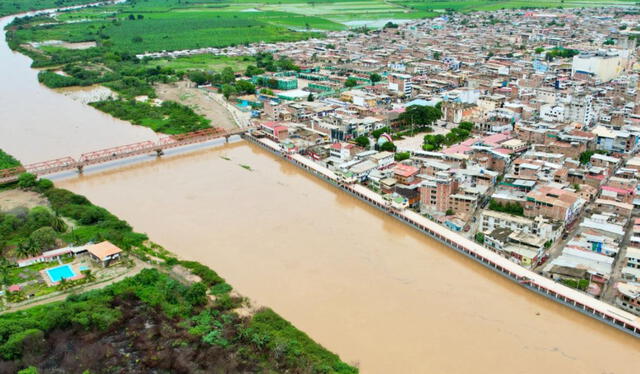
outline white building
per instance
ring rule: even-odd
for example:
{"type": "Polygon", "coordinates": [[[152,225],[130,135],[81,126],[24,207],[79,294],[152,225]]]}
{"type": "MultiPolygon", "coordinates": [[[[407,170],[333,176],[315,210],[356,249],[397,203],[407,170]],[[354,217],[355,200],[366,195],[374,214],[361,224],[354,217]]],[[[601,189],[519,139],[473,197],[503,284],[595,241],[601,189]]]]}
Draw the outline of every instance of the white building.
{"type": "Polygon", "coordinates": [[[619,76],[625,71],[628,64],[628,51],[622,50],[620,51],[601,51],[594,53],[587,53],[574,56],[572,64],[572,77],[579,75],[587,75],[602,82],[607,82],[619,76]]]}
{"type": "Polygon", "coordinates": [[[548,122],[564,122],[565,116],[565,110],[563,106],[559,106],[548,104],[541,106],[540,111],[540,117],[543,121],[548,122]]]}

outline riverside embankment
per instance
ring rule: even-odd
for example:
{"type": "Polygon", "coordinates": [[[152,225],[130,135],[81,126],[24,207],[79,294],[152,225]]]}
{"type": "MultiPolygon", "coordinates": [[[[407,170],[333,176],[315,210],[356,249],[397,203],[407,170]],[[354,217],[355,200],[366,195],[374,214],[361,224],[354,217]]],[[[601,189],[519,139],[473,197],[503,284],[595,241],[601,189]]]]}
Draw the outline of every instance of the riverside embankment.
{"type": "Polygon", "coordinates": [[[248,134],[243,138],[277,155],[376,208],[420,231],[443,244],[457,251],[513,281],[539,294],[569,307],[640,339],[640,318],[632,314],[551,280],[511,262],[478,244],[439,225],[408,209],[396,209],[379,195],[358,184],[349,184],[341,182],[337,175],[330,170],[310,160],[299,154],[286,154],[277,143],[265,138],[260,139],[248,134]]]}

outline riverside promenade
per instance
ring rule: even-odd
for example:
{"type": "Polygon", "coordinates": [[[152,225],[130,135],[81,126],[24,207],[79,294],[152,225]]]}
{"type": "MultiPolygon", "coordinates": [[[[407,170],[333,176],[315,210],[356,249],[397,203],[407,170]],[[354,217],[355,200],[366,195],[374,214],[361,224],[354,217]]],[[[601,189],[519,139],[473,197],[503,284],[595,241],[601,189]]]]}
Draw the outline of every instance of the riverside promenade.
{"type": "Polygon", "coordinates": [[[577,290],[570,288],[522,267],[478,244],[430,220],[411,210],[395,208],[380,195],[359,184],[344,183],[334,172],[299,154],[285,152],[279,144],[267,138],[258,138],[246,133],[243,138],[269,151],[378,209],[424,233],[434,239],[528,289],[634,336],[640,339],[640,318],[614,306],[591,297],[577,290]]]}

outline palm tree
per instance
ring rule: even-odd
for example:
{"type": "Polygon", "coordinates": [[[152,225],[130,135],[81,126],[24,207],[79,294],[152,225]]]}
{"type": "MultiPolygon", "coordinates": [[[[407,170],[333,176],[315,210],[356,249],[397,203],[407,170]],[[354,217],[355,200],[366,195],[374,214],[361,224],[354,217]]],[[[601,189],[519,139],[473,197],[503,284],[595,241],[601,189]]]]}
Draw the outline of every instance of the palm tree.
{"type": "Polygon", "coordinates": [[[10,273],[10,268],[11,264],[9,262],[6,258],[2,257],[1,259],[0,257],[0,284],[2,287],[2,289],[4,289],[11,284],[10,273]]]}
{"type": "Polygon", "coordinates": [[[29,241],[25,240],[26,241],[21,241],[17,246],[15,250],[17,256],[21,258],[25,258],[30,256],[31,254],[31,247],[29,241]]]}
{"type": "Polygon", "coordinates": [[[95,281],[96,277],[90,269],[86,269],[88,270],[82,270],[81,272],[85,277],[86,281],[89,282],[95,281]]]}

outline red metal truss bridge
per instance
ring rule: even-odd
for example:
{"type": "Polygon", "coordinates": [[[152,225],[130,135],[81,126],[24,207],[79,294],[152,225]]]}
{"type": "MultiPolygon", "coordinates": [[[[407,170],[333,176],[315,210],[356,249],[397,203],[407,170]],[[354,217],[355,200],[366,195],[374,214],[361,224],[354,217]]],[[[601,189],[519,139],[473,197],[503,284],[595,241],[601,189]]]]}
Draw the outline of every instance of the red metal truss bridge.
{"type": "Polygon", "coordinates": [[[148,141],[113,147],[91,152],[83,153],[78,160],[71,157],[67,157],[0,170],[0,184],[17,181],[21,173],[27,172],[40,176],[74,169],[82,172],[85,166],[89,166],[142,155],[155,153],[160,157],[165,150],[205,142],[220,138],[227,139],[232,136],[244,134],[248,129],[225,130],[218,128],[211,128],[188,133],[163,137],[156,142],[148,141]]]}

